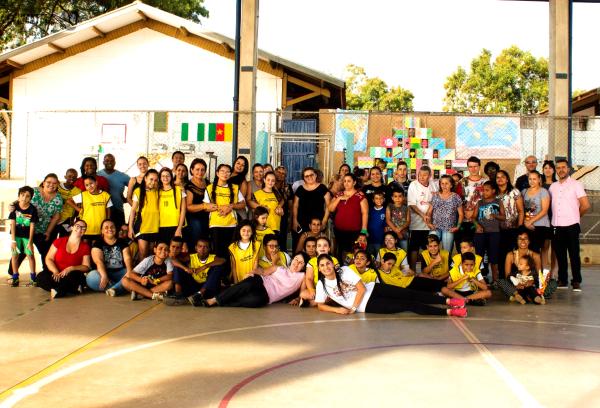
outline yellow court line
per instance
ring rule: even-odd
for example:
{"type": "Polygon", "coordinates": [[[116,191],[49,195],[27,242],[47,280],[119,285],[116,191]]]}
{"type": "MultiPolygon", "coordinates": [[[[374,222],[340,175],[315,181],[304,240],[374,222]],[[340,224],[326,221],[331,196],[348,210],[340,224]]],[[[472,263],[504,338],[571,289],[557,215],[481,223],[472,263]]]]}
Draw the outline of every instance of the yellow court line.
{"type": "Polygon", "coordinates": [[[8,389],[0,394],[0,400],[8,396],[16,390],[24,387],[34,382],[63,365],[84,352],[110,337],[131,324],[147,315],[162,305],[162,302],[156,305],[110,331],[93,341],[66,356],[43,370],[23,381],[8,389]]]}

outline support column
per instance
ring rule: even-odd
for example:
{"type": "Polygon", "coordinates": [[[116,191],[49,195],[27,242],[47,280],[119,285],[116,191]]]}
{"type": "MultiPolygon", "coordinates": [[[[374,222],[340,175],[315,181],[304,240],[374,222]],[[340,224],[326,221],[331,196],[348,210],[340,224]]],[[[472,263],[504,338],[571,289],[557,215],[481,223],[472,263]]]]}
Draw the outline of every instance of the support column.
{"type": "Polygon", "coordinates": [[[570,4],[569,0],[549,0],[550,14],[549,75],[549,123],[548,158],[554,160],[560,157],[567,158],[569,154],[569,130],[570,122],[567,118],[569,114],[569,59],[570,55],[569,38],[570,4]]]}

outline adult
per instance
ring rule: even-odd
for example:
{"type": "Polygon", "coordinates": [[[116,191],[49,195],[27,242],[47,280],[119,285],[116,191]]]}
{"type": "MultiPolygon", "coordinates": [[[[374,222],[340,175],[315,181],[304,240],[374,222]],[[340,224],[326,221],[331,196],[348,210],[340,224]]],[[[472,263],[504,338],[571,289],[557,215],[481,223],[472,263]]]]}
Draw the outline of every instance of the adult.
{"type": "Polygon", "coordinates": [[[133,198],[132,200],[133,193],[136,189],[140,187],[143,180],[147,172],[149,167],[149,163],[146,157],[141,156],[137,159],[136,164],[139,172],[138,176],[133,177],[129,180],[126,199],[130,206],[133,204],[133,198]]]}
{"type": "Polygon", "coordinates": [[[498,187],[497,198],[501,200],[505,210],[505,220],[500,221],[500,236],[499,259],[501,265],[509,252],[511,252],[517,239],[517,232],[519,227],[523,225],[524,217],[524,209],[523,198],[519,190],[513,187],[509,174],[504,170],[499,170],[496,175],[496,182],[498,187]]]}
{"type": "Polygon", "coordinates": [[[337,239],[337,258],[343,259],[342,252],[351,252],[352,246],[358,237],[359,233],[367,233],[369,210],[368,204],[365,196],[361,191],[357,189],[358,180],[355,174],[349,173],[344,176],[344,191],[338,193],[329,203],[328,208],[330,213],[336,212],[334,227],[334,232],[337,239]]]}
{"type": "MultiPolygon", "coordinates": [[[[330,179],[327,187],[328,187],[330,198],[334,197],[343,190],[343,176],[339,174],[334,174],[330,179]]],[[[335,238],[334,226],[335,224],[335,213],[330,213],[328,223],[328,227],[329,236],[331,243],[331,249],[332,253],[337,253],[337,241],[335,238]]]]}
{"type": "Polygon", "coordinates": [[[253,193],[250,201],[248,201],[248,206],[253,210],[260,206],[267,208],[269,212],[266,225],[269,228],[277,235],[279,235],[281,222],[281,217],[284,213],[283,209],[284,199],[275,187],[276,181],[276,176],[274,172],[269,172],[265,174],[263,181],[263,188],[253,193]]]}
{"type": "MultiPolygon", "coordinates": [[[[240,307],[257,308],[269,304],[275,303],[292,295],[300,290],[305,280],[303,272],[309,259],[307,254],[303,253],[298,253],[293,258],[290,264],[289,268],[277,265],[270,266],[266,268],[258,268],[247,274],[243,280],[213,298],[202,301],[207,308],[216,305],[222,307],[240,307]]],[[[299,299],[297,298],[289,303],[298,305],[299,299]]]]}
{"type": "Polygon", "coordinates": [[[419,254],[419,249],[426,249],[427,241],[427,236],[431,230],[430,226],[431,218],[427,215],[433,196],[438,190],[434,183],[430,181],[431,169],[427,166],[422,166],[419,170],[417,180],[409,185],[407,201],[410,211],[410,235],[408,248],[409,256],[409,264],[412,271],[416,270],[416,265],[419,254]]]}
{"type": "Polygon", "coordinates": [[[104,169],[98,172],[98,176],[104,177],[107,179],[109,186],[109,192],[111,197],[112,205],[110,214],[117,230],[125,223],[125,219],[123,206],[126,198],[123,195],[124,189],[128,186],[130,179],[128,175],[115,169],[116,160],[113,154],[105,154],[103,161],[104,169]]]}
{"type": "Polygon", "coordinates": [[[549,191],[551,200],[552,212],[552,223],[555,232],[553,238],[557,256],[559,281],[558,288],[564,289],[568,288],[568,268],[567,251],[570,262],[572,278],[571,284],[574,291],[580,292],[582,280],[579,237],[580,231],[580,220],[590,207],[589,202],[582,183],[570,177],[570,167],[566,159],[558,159],[556,163],[556,172],[558,176],[558,181],[552,184],[549,191]]]}
{"type": "Polygon", "coordinates": [[[388,192],[387,187],[383,182],[383,174],[378,166],[376,166],[371,168],[369,173],[370,179],[370,183],[364,185],[362,191],[366,196],[369,208],[373,208],[374,204],[373,200],[375,191],[381,191],[384,195],[384,199],[388,202],[388,192]]]}
{"type": "Polygon", "coordinates": [[[281,251],[287,252],[287,241],[288,233],[291,229],[292,213],[293,209],[294,195],[291,185],[287,181],[287,169],[283,166],[279,166],[275,169],[276,181],[275,188],[277,189],[283,200],[283,214],[281,218],[280,229],[278,240],[281,251]]]}
{"type": "Polygon", "coordinates": [[[273,166],[269,163],[265,163],[263,166],[263,170],[265,174],[268,172],[273,172],[273,166]]]}
{"type": "MultiPolygon", "coordinates": [[[[543,172],[542,181],[542,187],[549,190],[551,184],[557,181],[556,174],[556,167],[553,160],[545,160],[542,167],[543,172]]],[[[549,217],[551,218],[551,213],[549,213],[549,217]]]]}
{"type": "Polygon", "coordinates": [[[356,166],[353,171],[353,175],[354,174],[356,178],[357,184],[356,188],[360,190],[364,189],[363,188],[369,180],[369,172],[368,172],[364,169],[360,168],[356,166]]]}
{"type": "Polygon", "coordinates": [[[524,162],[526,169],[526,174],[522,175],[518,177],[515,183],[515,187],[520,191],[530,187],[529,182],[529,175],[531,171],[536,170],[537,164],[537,157],[531,155],[526,158],[524,162]]]}
{"type": "Polygon", "coordinates": [[[475,233],[475,227],[474,222],[478,215],[473,213],[477,203],[482,198],[482,188],[484,183],[488,181],[488,178],[480,175],[481,160],[473,155],[467,161],[467,166],[469,175],[461,179],[460,183],[462,192],[465,216],[461,228],[455,235],[456,249],[460,254],[459,243],[465,238],[473,238],[475,233]]]}
{"type": "Polygon", "coordinates": [[[346,175],[347,174],[351,173],[351,167],[347,164],[345,163],[341,165],[339,169],[338,174],[342,176],[342,177],[346,175]]]}
{"type": "Polygon", "coordinates": [[[327,187],[317,181],[317,172],[314,167],[310,166],[302,169],[301,176],[305,184],[298,187],[295,193],[293,209],[293,217],[292,236],[293,244],[292,248],[296,248],[302,231],[308,231],[310,220],[316,217],[321,218],[323,225],[327,225],[327,221],[329,217],[329,212],[328,207],[331,199],[327,187]]]}
{"type": "Polygon", "coordinates": [[[91,256],[96,268],[89,273],[86,278],[87,284],[89,288],[95,291],[105,291],[107,295],[115,297],[118,294],[126,292],[121,283],[122,278],[129,272],[133,270],[133,261],[128,243],[125,239],[118,238],[115,222],[107,219],[102,222],[101,229],[101,238],[94,243],[91,250],[91,256]]]}
{"type": "Polygon", "coordinates": [[[89,272],[91,264],[90,252],[90,248],[82,239],[88,225],[82,220],[77,220],[73,226],[71,234],[67,237],[62,237],[57,239],[53,242],[49,251],[46,257],[47,267],[37,275],[37,286],[47,291],[51,291],[51,299],[62,297],[70,293],[76,294],[83,292],[83,288],[86,282],[85,273],[89,272]]]}
{"type": "Polygon", "coordinates": [[[172,160],[172,164],[171,168],[174,169],[180,164],[184,164],[185,162],[185,155],[183,152],[179,151],[175,151],[172,155],[171,162],[172,160]]]}
{"type": "MultiPolygon", "coordinates": [[[[241,192],[244,197],[246,197],[249,186],[249,182],[247,181],[247,177],[249,170],[249,164],[248,159],[244,156],[238,156],[234,162],[232,170],[232,174],[228,182],[234,185],[238,186],[238,190],[241,192]]],[[[248,214],[245,207],[240,210],[236,210],[239,219],[248,219],[248,214]]]]}
{"type": "Polygon", "coordinates": [[[386,207],[391,201],[392,194],[394,190],[402,191],[404,196],[402,205],[406,205],[407,201],[407,196],[409,187],[411,182],[408,178],[408,167],[406,162],[400,161],[397,165],[396,170],[393,175],[393,179],[388,185],[388,201],[386,201],[386,207]]]}
{"type": "MultiPolygon", "coordinates": [[[[545,160],[542,167],[543,172],[542,183],[542,187],[548,190],[550,189],[551,184],[557,181],[556,174],[556,168],[553,160],[545,160]]],[[[558,269],[556,254],[552,239],[548,239],[542,249],[542,253],[547,253],[552,246],[552,250],[550,258],[550,269],[551,279],[556,279],[557,275],[558,269]]],[[[548,218],[552,223],[552,210],[551,205],[548,212],[548,218]]],[[[553,228],[551,224],[550,234],[553,235],[553,228]]]]}
{"type": "Polygon", "coordinates": [[[263,188],[264,170],[263,166],[259,163],[257,163],[252,166],[252,180],[248,184],[248,188],[245,196],[246,202],[249,206],[248,215],[249,219],[252,219],[252,208],[249,204],[255,192],[259,191],[263,188]]]}
{"type": "Polygon", "coordinates": [[[547,213],[550,206],[550,197],[548,191],[541,186],[541,174],[536,170],[529,172],[529,188],[522,191],[522,194],[524,202],[525,214],[524,226],[532,231],[532,241],[530,246],[532,250],[542,255],[542,270],[547,269],[547,261],[548,253],[541,252],[545,242],[550,239],[550,224],[547,213]]]}
{"type": "Polygon", "coordinates": [[[443,174],[439,182],[441,191],[432,197],[430,205],[427,214],[431,220],[429,225],[431,231],[434,231],[442,243],[442,248],[451,253],[453,248],[454,234],[460,229],[464,216],[462,201],[460,197],[453,191],[455,182],[451,175],[443,174]]]}
{"type": "Polygon", "coordinates": [[[203,159],[195,158],[192,162],[190,167],[192,175],[191,179],[184,187],[186,194],[186,218],[187,222],[186,235],[188,249],[192,254],[199,238],[204,235],[208,235],[209,231],[208,225],[209,215],[205,210],[206,206],[204,201],[207,184],[205,178],[207,165],[203,159]]]}
{"type": "Polygon", "coordinates": [[[487,162],[485,166],[484,167],[484,174],[492,181],[496,181],[496,176],[499,170],[500,170],[500,166],[497,163],[492,161],[493,162],[487,162]]]}
{"type": "Polygon", "coordinates": [[[99,190],[107,191],[108,192],[110,188],[108,181],[106,178],[97,174],[97,162],[95,158],[91,157],[87,157],[83,159],[80,169],[80,177],[73,184],[81,190],[81,191],[85,191],[84,178],[85,176],[90,175],[95,177],[99,190]]]}
{"type": "Polygon", "coordinates": [[[175,185],[180,187],[185,188],[185,186],[189,181],[189,173],[187,165],[183,163],[177,165],[174,169],[175,181],[175,185]]]}

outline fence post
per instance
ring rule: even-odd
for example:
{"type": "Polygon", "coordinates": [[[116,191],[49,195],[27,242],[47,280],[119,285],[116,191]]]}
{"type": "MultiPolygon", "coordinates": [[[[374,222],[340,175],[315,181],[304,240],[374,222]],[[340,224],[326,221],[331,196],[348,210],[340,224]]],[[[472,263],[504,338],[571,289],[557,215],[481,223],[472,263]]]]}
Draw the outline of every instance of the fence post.
{"type": "Polygon", "coordinates": [[[537,154],[536,137],[536,119],[534,115],[533,117],[533,133],[532,131],[533,137],[532,143],[533,151],[533,155],[538,158],[537,154]]]}
{"type": "Polygon", "coordinates": [[[149,149],[150,137],[150,115],[149,111],[146,111],[147,121],[147,131],[146,150],[146,157],[150,157],[149,149]]]}

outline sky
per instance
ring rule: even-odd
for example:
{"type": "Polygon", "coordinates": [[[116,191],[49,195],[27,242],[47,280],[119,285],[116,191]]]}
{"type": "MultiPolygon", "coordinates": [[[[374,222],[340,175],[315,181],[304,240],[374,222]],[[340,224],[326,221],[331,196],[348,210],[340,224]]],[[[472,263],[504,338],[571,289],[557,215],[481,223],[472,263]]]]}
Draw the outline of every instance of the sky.
{"type": "MultiPolygon", "coordinates": [[[[415,97],[413,102],[415,111],[442,111],[444,94],[443,84],[459,65],[468,68],[471,61],[485,48],[491,51],[494,58],[504,49],[514,44],[538,57],[549,57],[549,3],[487,0],[371,0],[367,1],[345,0],[259,0],[259,48],[309,67],[341,78],[343,70],[349,63],[364,67],[368,77],[380,77],[390,86],[400,86],[411,91],[415,97]]],[[[600,4],[575,3],[573,18],[573,89],[589,90],[600,86],[597,20],[600,16],[600,4]]],[[[201,20],[205,28],[233,38],[235,34],[235,0],[205,0],[204,4],[210,13],[210,18],[201,20]]]]}

